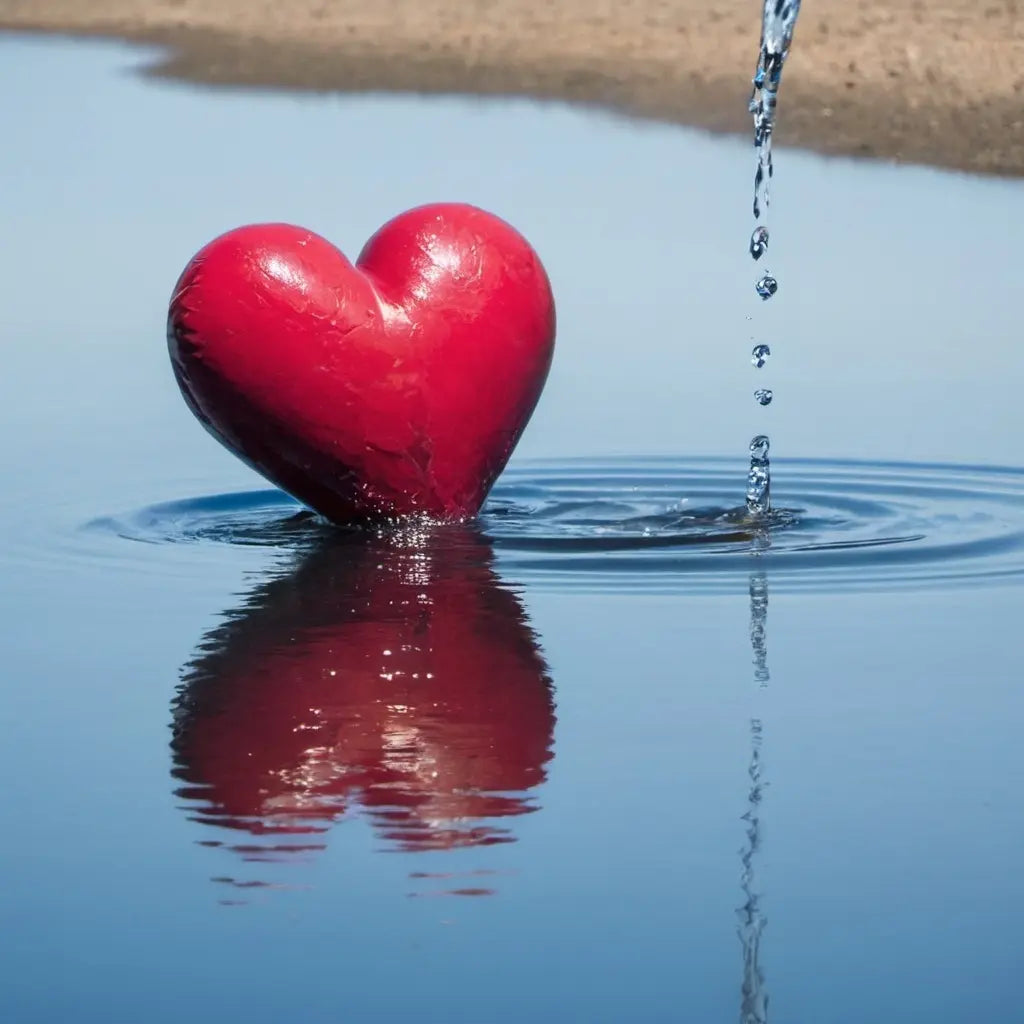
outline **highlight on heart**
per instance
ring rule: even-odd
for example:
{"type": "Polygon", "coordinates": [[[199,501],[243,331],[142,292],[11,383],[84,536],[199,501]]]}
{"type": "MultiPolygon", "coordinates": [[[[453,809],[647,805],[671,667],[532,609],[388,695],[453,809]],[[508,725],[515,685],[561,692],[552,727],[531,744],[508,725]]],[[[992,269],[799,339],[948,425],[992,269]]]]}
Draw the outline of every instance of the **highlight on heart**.
{"type": "Polygon", "coordinates": [[[547,273],[532,246],[514,227],[487,211],[462,203],[435,203],[402,212],[374,233],[353,264],[333,243],[307,229],[283,223],[247,224],[213,239],[190,260],[174,288],[168,312],[167,342],[173,371],[184,398],[203,426],[223,445],[275,485],[336,524],[417,516],[440,520],[464,520],[475,516],[512,454],[538,403],[555,353],[555,304],[547,273]]]}

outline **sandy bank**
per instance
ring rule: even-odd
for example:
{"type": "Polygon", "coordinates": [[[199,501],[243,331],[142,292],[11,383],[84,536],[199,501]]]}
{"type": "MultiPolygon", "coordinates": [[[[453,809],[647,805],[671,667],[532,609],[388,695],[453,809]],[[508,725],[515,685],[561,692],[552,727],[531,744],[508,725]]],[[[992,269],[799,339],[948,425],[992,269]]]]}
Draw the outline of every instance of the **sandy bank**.
{"type": "MultiPolygon", "coordinates": [[[[524,95],[572,100],[717,131],[749,131],[746,98],[758,48],[759,0],[293,0],[288,3],[235,0],[0,0],[0,28],[113,37],[168,45],[169,55],[153,73],[215,85],[256,85],[305,90],[390,90],[524,95]]],[[[1024,0],[852,0],[806,0],[785,76],[777,137],[779,142],[839,154],[877,157],[989,173],[1024,174],[1024,0]]]]}

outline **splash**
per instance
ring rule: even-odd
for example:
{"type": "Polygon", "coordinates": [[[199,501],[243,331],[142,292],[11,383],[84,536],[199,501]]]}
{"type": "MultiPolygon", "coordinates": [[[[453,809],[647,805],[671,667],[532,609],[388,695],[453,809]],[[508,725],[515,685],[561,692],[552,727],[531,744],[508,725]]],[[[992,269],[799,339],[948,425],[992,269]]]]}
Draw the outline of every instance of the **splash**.
{"type": "Polygon", "coordinates": [[[766,435],[758,435],[751,440],[749,448],[750,458],[746,496],[747,509],[750,514],[760,516],[770,511],[770,466],[769,457],[770,441],[766,435]]]}

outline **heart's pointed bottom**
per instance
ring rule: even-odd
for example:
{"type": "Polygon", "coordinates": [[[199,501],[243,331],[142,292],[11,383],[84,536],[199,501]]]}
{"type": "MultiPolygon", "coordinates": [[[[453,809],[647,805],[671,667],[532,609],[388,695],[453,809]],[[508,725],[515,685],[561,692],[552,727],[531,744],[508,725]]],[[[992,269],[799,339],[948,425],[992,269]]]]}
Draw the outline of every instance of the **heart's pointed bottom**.
{"type": "Polygon", "coordinates": [[[175,375],[186,402],[207,430],[247,465],[335,524],[413,517],[450,521],[475,517],[518,442],[546,383],[554,348],[555,312],[549,281],[537,255],[523,237],[502,220],[473,206],[437,203],[405,212],[377,231],[353,266],[330,242],[306,230],[285,224],[248,225],[214,239],[191,260],[175,287],[168,316],[168,347],[175,375]]]}

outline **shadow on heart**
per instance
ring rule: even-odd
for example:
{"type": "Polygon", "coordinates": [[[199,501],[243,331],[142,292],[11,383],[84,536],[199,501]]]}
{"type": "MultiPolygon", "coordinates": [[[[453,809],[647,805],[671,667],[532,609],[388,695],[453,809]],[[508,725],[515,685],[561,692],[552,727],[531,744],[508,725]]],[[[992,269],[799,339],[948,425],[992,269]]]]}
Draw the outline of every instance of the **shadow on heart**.
{"type": "MultiPolygon", "coordinates": [[[[173,710],[173,775],[182,785],[175,791],[193,821],[245,834],[241,842],[210,837],[203,845],[227,846],[248,863],[300,861],[325,848],[329,829],[348,814],[365,815],[385,850],[411,852],[515,842],[509,819],[538,809],[531,792],[544,781],[552,750],[555,715],[552,682],[520,601],[495,575],[491,547],[473,526],[445,526],[386,536],[333,535],[304,550],[290,570],[263,582],[200,641],[195,658],[185,666],[173,710]]],[[[217,880],[244,887],[266,885],[225,877],[217,880]]]]}

